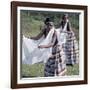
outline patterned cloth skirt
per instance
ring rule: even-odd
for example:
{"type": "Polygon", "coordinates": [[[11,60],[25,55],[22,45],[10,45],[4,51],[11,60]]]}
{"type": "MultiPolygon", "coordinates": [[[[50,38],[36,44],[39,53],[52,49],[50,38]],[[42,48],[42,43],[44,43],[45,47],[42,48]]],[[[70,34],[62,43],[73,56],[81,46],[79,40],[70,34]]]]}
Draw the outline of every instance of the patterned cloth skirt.
{"type": "Polygon", "coordinates": [[[65,60],[65,55],[62,48],[61,51],[58,46],[56,46],[52,48],[52,57],[49,58],[45,65],[44,74],[45,77],[52,76],[61,76],[65,74],[61,74],[65,71],[66,71],[66,60],[65,62],[66,58],[65,60]]]}
{"type": "Polygon", "coordinates": [[[75,36],[74,32],[70,31],[71,32],[67,32],[68,36],[66,40],[66,43],[63,44],[63,49],[65,53],[66,57],[67,61],[66,59],[66,64],[69,65],[73,65],[79,63],[79,50],[78,43],[75,36]]]}

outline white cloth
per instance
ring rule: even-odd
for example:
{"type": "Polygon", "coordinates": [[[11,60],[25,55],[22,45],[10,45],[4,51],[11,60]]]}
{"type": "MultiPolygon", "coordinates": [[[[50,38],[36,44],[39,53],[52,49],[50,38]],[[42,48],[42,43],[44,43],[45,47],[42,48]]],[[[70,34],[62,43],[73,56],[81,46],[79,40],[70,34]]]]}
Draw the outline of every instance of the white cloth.
{"type": "MultiPolygon", "coordinates": [[[[61,44],[66,42],[66,34],[65,33],[61,33],[62,28],[61,30],[61,28],[57,29],[56,29],[53,27],[49,32],[46,38],[42,37],[38,40],[35,40],[29,39],[24,36],[23,35],[22,48],[22,63],[25,64],[34,64],[40,62],[44,62],[45,63],[48,59],[49,57],[52,53],[52,46],[51,48],[47,48],[39,49],[38,46],[41,45],[49,45],[47,44],[51,43],[53,34],[54,34],[54,31],[56,31],[57,38],[58,40],[58,44],[61,45],[61,44]]],[[[64,32],[67,26],[67,23],[66,23],[64,28],[63,30],[64,32]]]]}
{"type": "Polygon", "coordinates": [[[27,64],[32,64],[40,62],[44,61],[42,62],[46,62],[47,59],[48,61],[49,55],[52,53],[51,50],[52,52],[51,48],[44,48],[42,49],[38,48],[38,46],[43,45],[49,45],[47,44],[51,43],[52,37],[55,29],[53,27],[49,32],[46,38],[42,37],[38,40],[34,40],[26,38],[27,37],[23,36],[22,49],[22,63],[27,64]]]}
{"type": "MultiPolygon", "coordinates": [[[[67,29],[67,22],[62,30],[62,27],[59,28],[58,29],[56,29],[57,40],[58,39],[58,45],[62,45],[63,43],[66,43],[66,38],[67,38],[66,28],[67,29]]],[[[68,21],[67,21],[68,22],[68,21]]]]}

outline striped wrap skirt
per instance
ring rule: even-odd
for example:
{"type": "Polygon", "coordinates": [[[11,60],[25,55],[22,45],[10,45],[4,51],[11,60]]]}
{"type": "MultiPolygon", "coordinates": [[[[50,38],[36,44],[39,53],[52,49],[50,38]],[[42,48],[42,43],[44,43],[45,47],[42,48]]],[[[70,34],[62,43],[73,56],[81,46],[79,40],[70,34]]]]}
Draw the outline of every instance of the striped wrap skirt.
{"type": "Polygon", "coordinates": [[[62,48],[61,50],[59,47],[59,45],[58,47],[57,45],[53,47],[52,50],[52,55],[48,60],[45,65],[44,74],[45,77],[54,76],[61,76],[65,75],[66,69],[66,62],[65,55],[62,48]]]}

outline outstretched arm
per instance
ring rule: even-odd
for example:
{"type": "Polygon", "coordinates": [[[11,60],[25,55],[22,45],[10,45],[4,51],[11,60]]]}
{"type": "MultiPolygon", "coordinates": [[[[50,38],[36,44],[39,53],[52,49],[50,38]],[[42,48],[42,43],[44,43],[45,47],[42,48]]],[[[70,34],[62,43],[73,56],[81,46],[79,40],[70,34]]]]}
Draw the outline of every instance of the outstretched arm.
{"type": "Polygon", "coordinates": [[[47,45],[41,45],[37,47],[39,48],[48,48],[52,47],[55,43],[57,36],[56,37],[56,32],[55,32],[52,39],[51,43],[47,45]]]}
{"type": "Polygon", "coordinates": [[[43,32],[40,32],[37,36],[33,37],[29,37],[32,39],[36,40],[40,39],[43,35],[43,32]]]}
{"type": "Polygon", "coordinates": [[[38,35],[34,37],[29,37],[32,39],[37,40],[41,38],[44,34],[45,30],[45,25],[41,30],[40,28],[41,31],[38,35]]]}
{"type": "Polygon", "coordinates": [[[47,45],[41,45],[37,47],[39,48],[48,48],[53,46],[53,44],[49,44],[47,45]]]}

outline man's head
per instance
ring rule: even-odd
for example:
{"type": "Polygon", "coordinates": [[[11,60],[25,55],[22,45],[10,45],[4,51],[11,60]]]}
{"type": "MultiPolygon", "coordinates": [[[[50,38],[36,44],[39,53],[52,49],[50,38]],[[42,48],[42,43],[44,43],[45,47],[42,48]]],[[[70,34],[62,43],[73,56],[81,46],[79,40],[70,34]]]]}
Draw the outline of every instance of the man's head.
{"type": "Polygon", "coordinates": [[[65,22],[68,18],[68,14],[64,14],[62,18],[65,22]]]}
{"type": "Polygon", "coordinates": [[[48,18],[46,18],[44,22],[46,26],[47,25],[50,24],[48,23],[52,21],[51,20],[48,16],[48,18]]]}
{"type": "Polygon", "coordinates": [[[49,22],[48,24],[48,28],[51,29],[54,27],[54,23],[53,22],[49,22]]]}

